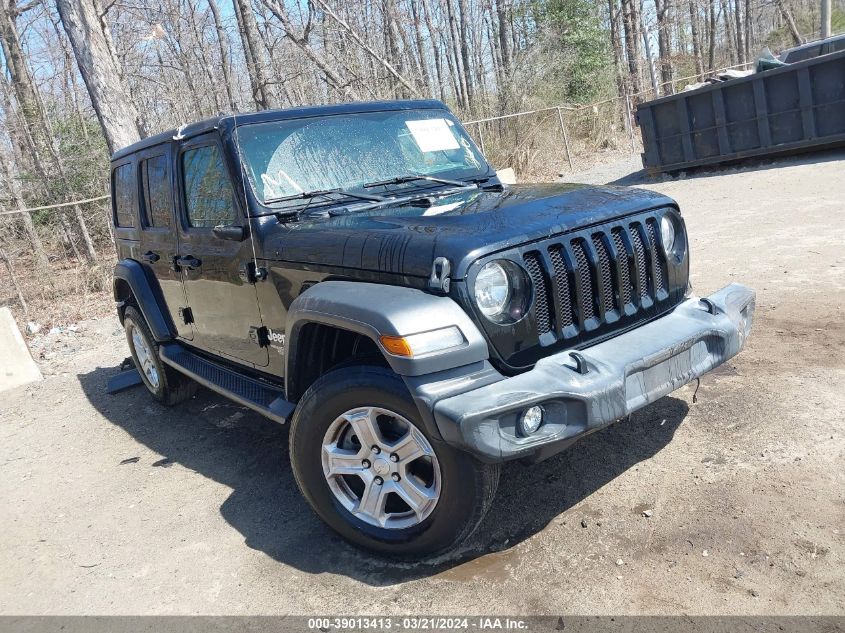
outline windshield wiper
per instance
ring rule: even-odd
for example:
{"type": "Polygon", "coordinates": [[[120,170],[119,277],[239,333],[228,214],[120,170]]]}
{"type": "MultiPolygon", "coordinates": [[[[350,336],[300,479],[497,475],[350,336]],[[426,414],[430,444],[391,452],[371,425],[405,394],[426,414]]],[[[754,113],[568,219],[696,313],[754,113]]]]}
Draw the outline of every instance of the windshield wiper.
{"type": "Polygon", "coordinates": [[[384,196],[380,196],[372,194],[364,194],[353,192],[339,188],[334,189],[329,189],[305,191],[295,194],[267,199],[262,203],[266,205],[285,201],[301,199],[306,200],[311,200],[318,197],[328,197],[333,195],[349,197],[367,201],[377,202],[385,200],[384,196]]]}
{"type": "Polygon", "coordinates": [[[401,176],[369,183],[363,185],[363,189],[388,185],[396,185],[421,180],[454,186],[465,187],[477,187],[478,185],[474,183],[440,178],[426,175],[415,175],[401,176]]]}

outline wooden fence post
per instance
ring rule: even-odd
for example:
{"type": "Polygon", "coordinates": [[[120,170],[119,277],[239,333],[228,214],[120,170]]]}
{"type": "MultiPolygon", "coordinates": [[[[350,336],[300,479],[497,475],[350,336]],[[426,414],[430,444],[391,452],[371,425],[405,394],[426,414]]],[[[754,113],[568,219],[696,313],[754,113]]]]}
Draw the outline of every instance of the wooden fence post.
{"type": "Polygon", "coordinates": [[[570,169],[570,171],[573,171],[573,165],[568,138],[564,121],[561,108],[559,105],[556,109],[566,152],[566,154],[570,169]]]}

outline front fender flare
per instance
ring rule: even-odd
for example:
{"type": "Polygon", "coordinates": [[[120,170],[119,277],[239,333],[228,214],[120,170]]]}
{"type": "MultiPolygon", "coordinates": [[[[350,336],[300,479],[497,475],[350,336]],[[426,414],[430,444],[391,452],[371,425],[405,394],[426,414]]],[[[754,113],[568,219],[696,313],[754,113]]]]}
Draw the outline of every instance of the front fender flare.
{"type": "Polygon", "coordinates": [[[119,305],[123,302],[118,291],[117,279],[125,281],[128,285],[140,310],[157,342],[165,342],[175,338],[175,331],[168,316],[161,308],[163,301],[156,282],[148,277],[143,266],[139,262],[129,259],[123,259],[116,264],[114,270],[114,296],[119,305]]]}
{"type": "Polygon", "coordinates": [[[355,332],[368,337],[374,341],[393,370],[401,376],[418,376],[466,365],[487,359],[489,355],[487,344],[479,330],[460,306],[449,297],[433,295],[417,289],[361,282],[325,281],[310,288],[294,300],[288,312],[286,326],[288,346],[286,377],[296,370],[291,365],[297,357],[296,347],[299,330],[308,323],[320,323],[355,332]],[[379,340],[381,335],[404,336],[438,329],[456,325],[461,331],[466,342],[463,346],[415,358],[395,356],[386,351],[379,340]]]}

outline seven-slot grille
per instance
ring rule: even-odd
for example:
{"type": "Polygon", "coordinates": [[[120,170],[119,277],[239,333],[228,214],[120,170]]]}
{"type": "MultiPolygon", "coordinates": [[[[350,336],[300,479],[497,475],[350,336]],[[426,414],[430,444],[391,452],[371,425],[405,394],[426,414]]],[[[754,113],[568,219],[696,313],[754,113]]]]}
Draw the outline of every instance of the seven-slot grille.
{"type": "Polygon", "coordinates": [[[652,305],[655,300],[667,297],[665,259],[658,242],[659,230],[656,217],[645,217],[612,227],[598,227],[590,233],[547,242],[524,253],[523,259],[535,290],[534,310],[538,336],[554,332],[557,338],[570,338],[585,330],[587,324],[591,324],[589,329],[652,305]]]}

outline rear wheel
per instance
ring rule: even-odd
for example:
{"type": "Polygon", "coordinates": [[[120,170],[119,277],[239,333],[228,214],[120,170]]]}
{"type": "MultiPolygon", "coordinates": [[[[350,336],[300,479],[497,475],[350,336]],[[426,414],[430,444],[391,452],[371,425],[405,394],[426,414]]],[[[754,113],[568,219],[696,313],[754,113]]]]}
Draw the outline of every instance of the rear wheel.
{"type": "Polygon", "coordinates": [[[145,385],[154,398],[168,406],[177,404],[192,397],[196,393],[197,383],[174,369],[161,362],[158,351],[159,347],[152,335],[143,316],[134,306],[127,306],[124,316],[124,327],[130,351],[136,367],[145,385]]]}
{"type": "Polygon", "coordinates": [[[415,557],[439,554],[454,548],[469,536],[481,521],[492,500],[498,480],[498,467],[485,464],[426,434],[415,405],[400,378],[387,369],[378,367],[351,367],[333,371],[318,379],[303,397],[292,421],[290,447],[294,475],[303,494],[320,517],[341,535],[355,544],[385,555],[415,557]]]}

